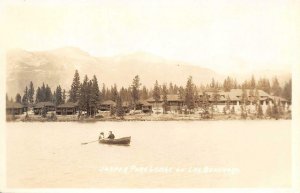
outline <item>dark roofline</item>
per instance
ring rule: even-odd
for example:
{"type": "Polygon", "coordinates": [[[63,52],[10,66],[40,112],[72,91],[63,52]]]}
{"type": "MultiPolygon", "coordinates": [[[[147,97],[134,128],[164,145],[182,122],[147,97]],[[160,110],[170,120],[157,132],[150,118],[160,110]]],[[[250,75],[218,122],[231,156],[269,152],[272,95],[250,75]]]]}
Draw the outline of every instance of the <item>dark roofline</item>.
{"type": "Polygon", "coordinates": [[[6,109],[20,109],[25,107],[25,106],[19,103],[13,102],[7,102],[6,105],[6,109]]]}
{"type": "Polygon", "coordinates": [[[49,101],[45,102],[39,102],[34,105],[34,108],[41,108],[45,106],[51,106],[55,107],[55,104],[49,101]]]}
{"type": "Polygon", "coordinates": [[[56,107],[59,108],[69,108],[67,107],[71,108],[74,108],[79,106],[77,102],[76,103],[70,102],[66,102],[68,103],[61,104],[58,106],[56,107]]]}

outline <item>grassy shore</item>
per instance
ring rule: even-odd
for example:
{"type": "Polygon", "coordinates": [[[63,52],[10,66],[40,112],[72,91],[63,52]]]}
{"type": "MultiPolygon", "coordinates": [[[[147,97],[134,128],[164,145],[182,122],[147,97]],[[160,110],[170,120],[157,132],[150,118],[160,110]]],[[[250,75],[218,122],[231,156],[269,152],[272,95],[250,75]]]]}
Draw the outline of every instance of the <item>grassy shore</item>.
{"type": "MultiPolygon", "coordinates": [[[[215,114],[209,118],[204,118],[199,114],[142,114],[126,115],[122,118],[120,117],[112,116],[108,113],[103,113],[99,116],[93,117],[85,117],[83,116],[79,117],[76,115],[48,115],[45,117],[38,115],[25,115],[27,114],[11,116],[13,115],[7,115],[6,119],[7,121],[24,122],[75,122],[73,121],[81,122],[85,122],[108,121],[186,121],[209,120],[243,120],[240,115],[236,114],[215,114]]],[[[247,116],[246,120],[262,120],[273,119],[265,116],[264,117],[258,118],[254,115],[251,114],[247,116]]],[[[278,119],[291,119],[291,113],[287,113],[283,115],[278,119]]]]}

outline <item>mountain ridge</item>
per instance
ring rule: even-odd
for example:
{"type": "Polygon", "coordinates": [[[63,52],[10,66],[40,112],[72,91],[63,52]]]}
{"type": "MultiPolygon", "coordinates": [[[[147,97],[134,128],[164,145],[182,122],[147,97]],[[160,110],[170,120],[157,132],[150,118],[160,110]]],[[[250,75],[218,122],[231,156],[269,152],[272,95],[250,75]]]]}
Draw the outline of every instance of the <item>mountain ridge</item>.
{"type": "Polygon", "coordinates": [[[15,96],[16,92],[22,94],[25,87],[32,80],[36,89],[39,85],[40,87],[42,83],[49,84],[53,91],[57,85],[61,85],[67,92],[70,88],[75,70],[79,71],[81,81],[86,73],[90,79],[95,73],[101,87],[103,83],[109,87],[114,84],[118,84],[118,88],[123,87],[129,87],[135,75],[139,75],[142,84],[151,88],[157,79],[160,84],[172,82],[174,84],[185,86],[188,76],[192,76],[194,83],[198,85],[202,84],[206,84],[210,82],[212,78],[222,82],[226,76],[218,73],[210,69],[182,61],[171,60],[154,54],[141,51],[128,54],[109,57],[99,57],[93,56],[79,48],[73,47],[63,47],[61,48],[45,51],[28,51],[20,49],[11,50],[7,52],[7,93],[11,96],[15,96]]]}

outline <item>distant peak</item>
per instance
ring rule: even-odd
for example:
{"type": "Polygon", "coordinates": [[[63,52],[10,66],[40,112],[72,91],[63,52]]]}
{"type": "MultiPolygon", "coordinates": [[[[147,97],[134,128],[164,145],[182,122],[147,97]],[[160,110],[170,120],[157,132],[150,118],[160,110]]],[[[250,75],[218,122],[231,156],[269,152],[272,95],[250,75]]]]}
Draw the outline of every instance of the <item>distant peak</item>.
{"type": "Polygon", "coordinates": [[[73,53],[85,55],[90,55],[88,52],[84,51],[79,48],[70,46],[65,46],[67,47],[63,47],[52,50],[51,52],[62,53],[73,53]]]}
{"type": "Polygon", "coordinates": [[[132,60],[132,59],[136,60],[147,61],[152,61],[161,62],[165,61],[165,58],[162,57],[154,54],[142,51],[135,51],[137,52],[127,53],[129,54],[124,54],[116,56],[116,58],[121,59],[132,60]]]}

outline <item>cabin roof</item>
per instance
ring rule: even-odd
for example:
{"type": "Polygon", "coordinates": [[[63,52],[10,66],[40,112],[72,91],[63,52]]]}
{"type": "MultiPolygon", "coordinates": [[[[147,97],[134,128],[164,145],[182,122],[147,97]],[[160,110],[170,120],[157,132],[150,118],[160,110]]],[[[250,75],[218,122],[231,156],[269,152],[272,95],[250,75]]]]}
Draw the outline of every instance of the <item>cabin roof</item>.
{"type": "Polygon", "coordinates": [[[287,102],[288,100],[284,98],[277,96],[270,96],[268,97],[275,101],[287,102]]]}
{"type": "Polygon", "coordinates": [[[45,106],[50,106],[55,107],[54,103],[47,101],[49,102],[40,102],[35,104],[34,107],[35,108],[43,108],[45,106]]]}
{"type": "Polygon", "coordinates": [[[9,109],[19,109],[24,108],[24,105],[20,104],[21,103],[11,102],[7,102],[6,104],[6,108],[9,109]]]}
{"type": "Polygon", "coordinates": [[[107,100],[99,104],[102,105],[115,105],[117,104],[113,101],[111,100],[107,100]]]}
{"type": "Polygon", "coordinates": [[[234,93],[230,92],[225,92],[226,99],[226,101],[228,96],[230,100],[236,101],[240,100],[234,93]]]}
{"type": "MultiPolygon", "coordinates": [[[[179,97],[179,95],[177,94],[168,94],[167,97],[167,101],[182,101],[179,97]]],[[[149,102],[155,102],[154,98],[152,97],[151,97],[145,101],[149,102]]],[[[160,95],[160,100],[159,98],[158,102],[162,102],[163,100],[163,95],[160,95]]]]}
{"type": "MultiPolygon", "coordinates": [[[[243,91],[242,89],[232,89],[228,92],[231,94],[237,96],[241,96],[243,91]]],[[[260,97],[269,97],[270,95],[265,92],[265,91],[258,89],[258,93],[260,97]]],[[[247,94],[249,97],[250,89],[245,89],[247,93],[247,94]]],[[[254,96],[256,91],[254,88],[253,90],[254,96]]]]}
{"type": "Polygon", "coordinates": [[[151,106],[151,104],[145,100],[141,100],[137,102],[139,103],[137,104],[142,104],[144,106],[151,106]]]}
{"type": "Polygon", "coordinates": [[[60,108],[74,108],[78,106],[78,102],[75,103],[71,102],[66,102],[68,103],[61,104],[57,107],[60,108]]]}

